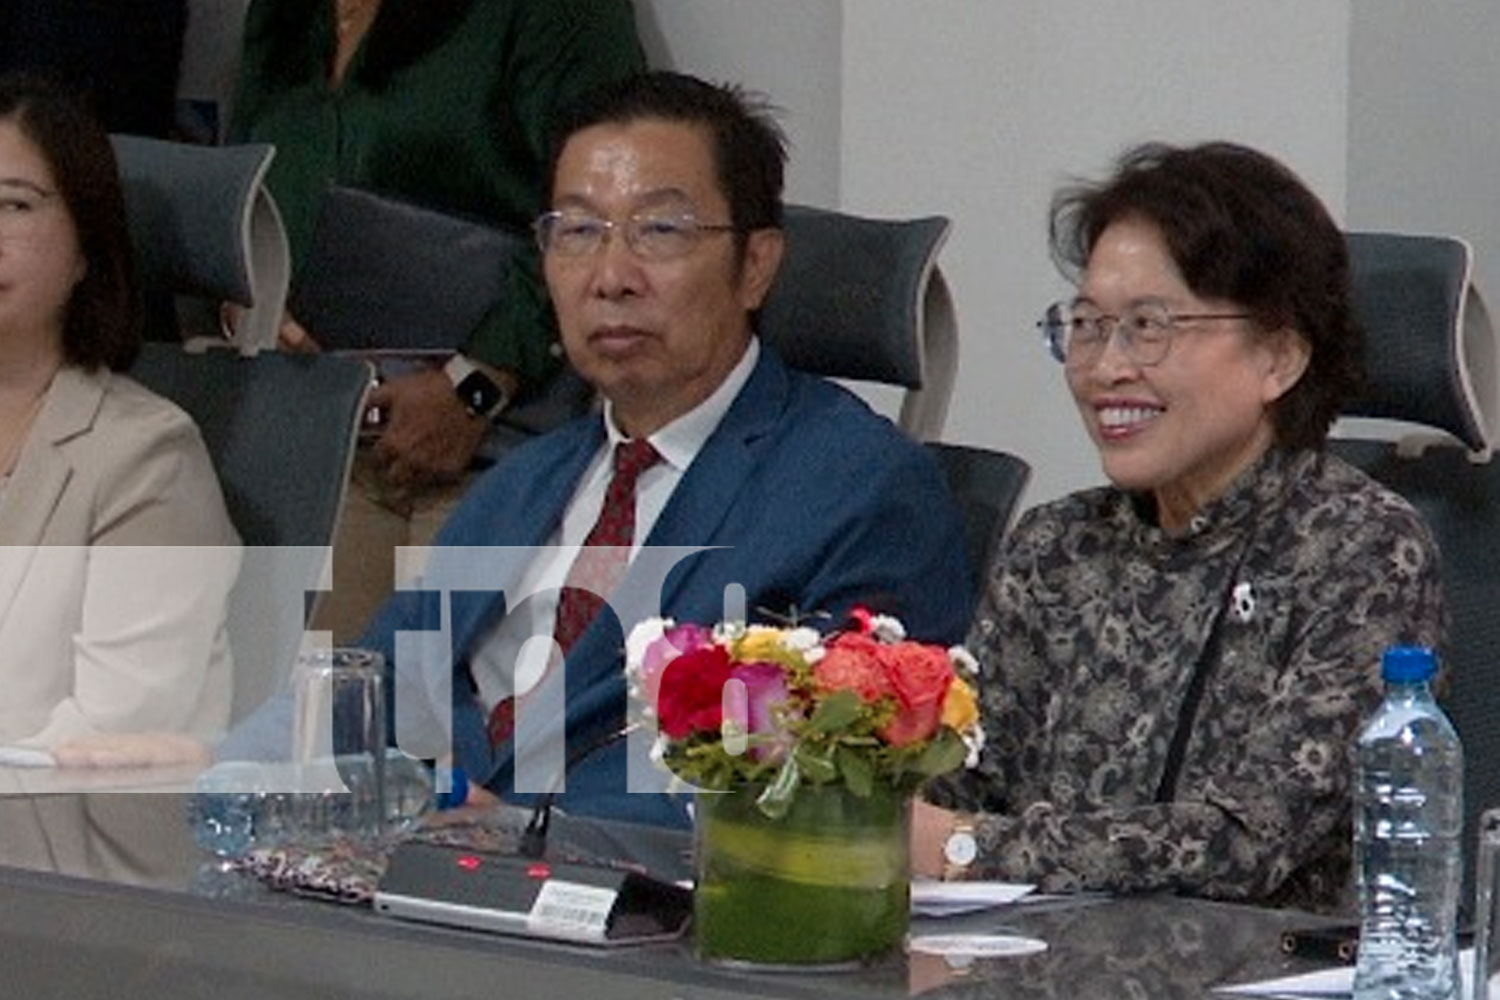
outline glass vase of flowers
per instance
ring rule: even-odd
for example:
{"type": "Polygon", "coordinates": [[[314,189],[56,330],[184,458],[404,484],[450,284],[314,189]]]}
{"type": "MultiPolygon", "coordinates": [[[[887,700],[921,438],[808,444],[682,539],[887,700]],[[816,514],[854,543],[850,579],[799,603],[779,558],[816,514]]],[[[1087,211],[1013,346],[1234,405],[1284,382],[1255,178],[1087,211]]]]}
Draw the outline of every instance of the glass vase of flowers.
{"type": "Polygon", "coordinates": [[[801,968],[873,961],[901,944],[909,913],[909,799],[924,780],[976,761],[984,737],[979,725],[972,658],[965,650],[910,641],[899,620],[855,610],[851,627],[826,635],[811,627],[723,624],[708,626],[655,619],[638,624],[627,640],[627,680],[639,713],[657,729],[652,755],[695,795],[695,941],[700,956],[717,961],[801,968]]]}

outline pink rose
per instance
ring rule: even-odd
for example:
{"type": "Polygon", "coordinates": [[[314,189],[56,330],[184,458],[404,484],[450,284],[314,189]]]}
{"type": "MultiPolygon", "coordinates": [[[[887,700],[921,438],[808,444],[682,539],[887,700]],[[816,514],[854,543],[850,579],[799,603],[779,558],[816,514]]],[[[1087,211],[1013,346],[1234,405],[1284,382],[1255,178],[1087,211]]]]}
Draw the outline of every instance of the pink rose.
{"type": "MultiPolygon", "coordinates": [[[[780,665],[766,661],[737,665],[731,672],[731,677],[743,682],[747,697],[747,717],[744,721],[748,732],[752,736],[771,734],[778,732],[776,713],[779,706],[784,706],[789,697],[785,674],[780,665]]],[[[786,744],[773,742],[753,745],[749,751],[754,759],[779,759],[787,750],[786,744]]]]}

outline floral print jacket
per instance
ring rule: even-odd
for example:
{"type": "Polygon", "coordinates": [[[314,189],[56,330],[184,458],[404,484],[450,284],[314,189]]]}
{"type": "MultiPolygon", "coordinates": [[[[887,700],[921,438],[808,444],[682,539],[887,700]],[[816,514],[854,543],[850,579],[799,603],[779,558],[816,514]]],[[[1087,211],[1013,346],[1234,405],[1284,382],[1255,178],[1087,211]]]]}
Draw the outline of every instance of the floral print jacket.
{"type": "Polygon", "coordinates": [[[1030,510],[1011,533],[986,585],[969,643],[981,663],[982,712],[988,743],[978,769],[935,783],[928,797],[951,808],[979,813],[976,876],[1038,883],[1044,890],[1169,891],[1322,910],[1347,905],[1351,847],[1352,747],[1361,722],[1380,700],[1379,658],[1391,643],[1439,644],[1445,625],[1435,543],[1419,516],[1404,500],[1332,455],[1271,450],[1176,538],[1158,530],[1143,499],[1109,487],[1086,491],[1030,510]]]}

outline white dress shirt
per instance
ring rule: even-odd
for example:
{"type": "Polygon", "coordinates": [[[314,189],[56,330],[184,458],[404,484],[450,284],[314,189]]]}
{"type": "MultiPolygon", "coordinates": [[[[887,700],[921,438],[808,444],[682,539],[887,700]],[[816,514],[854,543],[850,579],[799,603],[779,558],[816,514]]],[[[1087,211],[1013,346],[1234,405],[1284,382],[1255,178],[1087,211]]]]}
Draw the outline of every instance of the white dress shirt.
{"type": "MultiPolygon", "coordinates": [[[[551,642],[529,643],[534,637],[551,637],[555,623],[559,591],[578,552],[598,518],[612,473],[612,456],[615,446],[627,440],[614,423],[611,403],[606,401],[602,413],[606,437],[582,476],[557,529],[528,565],[514,591],[505,594],[508,613],[477,642],[470,666],[485,710],[515,692],[525,693],[533,687],[545,671],[551,642]],[[531,595],[522,612],[512,611],[531,595]]],[[[752,337],[744,354],[722,383],[699,405],[647,437],[663,460],[643,472],[637,482],[635,527],[631,556],[639,551],[691,463],[717,427],[752,374],[760,353],[758,340],[752,337]]]]}

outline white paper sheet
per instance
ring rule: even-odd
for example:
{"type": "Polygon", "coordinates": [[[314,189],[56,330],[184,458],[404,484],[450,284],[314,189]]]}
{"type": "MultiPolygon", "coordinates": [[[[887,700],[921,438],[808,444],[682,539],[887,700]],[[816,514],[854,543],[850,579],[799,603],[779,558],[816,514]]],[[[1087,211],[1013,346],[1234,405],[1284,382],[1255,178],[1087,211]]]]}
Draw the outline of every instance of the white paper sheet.
{"type": "Polygon", "coordinates": [[[961,881],[913,880],[911,887],[911,904],[913,916],[949,916],[1013,903],[1031,894],[1035,887],[1031,885],[988,881],[961,881]]]}

